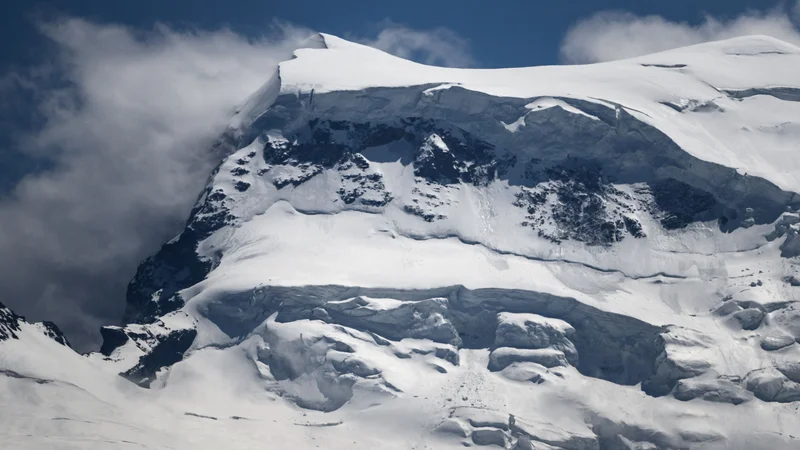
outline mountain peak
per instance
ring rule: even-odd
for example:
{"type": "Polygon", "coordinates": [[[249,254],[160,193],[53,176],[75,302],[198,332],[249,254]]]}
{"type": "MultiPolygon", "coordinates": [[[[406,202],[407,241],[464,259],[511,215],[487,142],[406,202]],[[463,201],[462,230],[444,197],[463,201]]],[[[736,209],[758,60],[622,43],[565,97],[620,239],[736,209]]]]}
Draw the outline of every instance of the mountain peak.
{"type": "Polygon", "coordinates": [[[322,33],[279,68],[241,110],[215,150],[224,153],[189,215],[183,231],[140,265],[128,288],[124,325],[104,328],[102,352],[82,357],[40,333],[11,312],[0,308],[0,332],[10,336],[0,343],[0,398],[42,436],[13,435],[29,448],[48,447],[56,435],[63,442],[135,443],[149,448],[255,447],[268,441],[294,448],[444,448],[495,444],[498,448],[609,449],[637,448],[796,449],[800,395],[800,196],[800,162],[795,156],[800,135],[800,83],[796,80],[797,54],[771,40],[757,37],[706,44],[625,61],[591,65],[485,70],[448,69],[421,65],[322,33]]]}

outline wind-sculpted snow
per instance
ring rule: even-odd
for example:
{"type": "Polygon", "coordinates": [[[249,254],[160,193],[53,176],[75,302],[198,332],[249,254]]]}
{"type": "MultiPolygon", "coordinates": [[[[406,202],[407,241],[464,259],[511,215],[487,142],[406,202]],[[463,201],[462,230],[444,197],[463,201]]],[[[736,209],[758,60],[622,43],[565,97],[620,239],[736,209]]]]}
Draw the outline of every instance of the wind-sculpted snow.
{"type": "Polygon", "coordinates": [[[794,449],[800,445],[800,306],[800,211],[800,166],[791,155],[800,136],[796,73],[800,50],[770,38],[754,37],[717,42],[609,64],[476,71],[435,68],[415,64],[322,34],[277,70],[239,111],[212,151],[221,155],[182,232],[141,265],[129,287],[124,323],[103,328],[102,352],[82,357],[0,307],[0,405],[12,405],[22,419],[0,415],[0,435],[36,448],[51,438],[86,443],[86,436],[103,436],[99,448],[112,443],[155,448],[249,448],[276,441],[286,448],[460,448],[473,445],[515,449],[794,449]],[[18,437],[28,422],[49,432],[47,438],[18,437]],[[53,414],[41,412],[36,399],[52,397],[53,414]]]}

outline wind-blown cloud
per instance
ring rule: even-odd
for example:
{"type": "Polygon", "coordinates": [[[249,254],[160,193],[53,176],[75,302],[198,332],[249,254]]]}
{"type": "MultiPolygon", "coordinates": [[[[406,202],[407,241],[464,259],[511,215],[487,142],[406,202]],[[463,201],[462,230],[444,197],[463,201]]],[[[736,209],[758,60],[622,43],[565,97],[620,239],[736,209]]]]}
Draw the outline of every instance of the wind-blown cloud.
{"type": "Polygon", "coordinates": [[[672,22],[660,16],[639,16],[625,12],[601,12],[579,22],[569,29],[561,45],[560,53],[562,61],[569,64],[590,63],[623,59],[699,43],[748,35],[768,35],[800,46],[800,31],[797,26],[800,21],[800,1],[791,8],[784,6],[765,11],[752,10],[730,20],[723,20],[708,16],[699,24],[695,25],[682,22],[672,22]]]}
{"type": "Polygon", "coordinates": [[[3,302],[32,318],[57,321],[82,350],[97,342],[99,325],[118,321],[124,305],[124,290],[138,263],[179,231],[214,162],[209,146],[226,125],[233,110],[256,90],[309,32],[296,27],[278,26],[271,38],[248,40],[228,30],[178,32],[163,26],[145,32],[115,25],[101,25],[74,18],[41,25],[41,31],[53,42],[56,53],[46,69],[15,76],[14,87],[27,90],[44,125],[15,142],[23,154],[49,160],[53,169],[28,175],[0,203],[0,279],[3,302]]]}
{"type": "Polygon", "coordinates": [[[469,49],[469,41],[452,30],[442,27],[429,30],[422,30],[414,29],[388,21],[385,21],[381,24],[383,28],[374,39],[356,39],[363,43],[403,58],[412,60],[426,64],[450,67],[471,67],[477,64],[469,49]]]}
{"type": "MultiPolygon", "coordinates": [[[[209,152],[214,140],[224,130],[234,110],[251,95],[311,32],[300,27],[276,24],[268,37],[251,40],[224,28],[216,31],[178,31],[162,25],[148,30],[68,18],[39,25],[52,45],[54,54],[42,55],[42,65],[0,77],[1,114],[34,119],[27,131],[13,137],[14,152],[33,163],[16,164],[28,174],[6,195],[0,196],[0,300],[33,320],[55,320],[79,350],[93,349],[98,344],[100,325],[118,322],[123,311],[126,286],[138,264],[179,231],[218,157],[209,152]],[[43,160],[49,170],[30,169],[43,160]]],[[[470,65],[472,60],[461,37],[441,29],[428,32],[399,27],[390,23],[368,43],[391,53],[436,64],[470,65]]],[[[8,121],[0,121],[3,130],[11,130],[8,121]]]]}

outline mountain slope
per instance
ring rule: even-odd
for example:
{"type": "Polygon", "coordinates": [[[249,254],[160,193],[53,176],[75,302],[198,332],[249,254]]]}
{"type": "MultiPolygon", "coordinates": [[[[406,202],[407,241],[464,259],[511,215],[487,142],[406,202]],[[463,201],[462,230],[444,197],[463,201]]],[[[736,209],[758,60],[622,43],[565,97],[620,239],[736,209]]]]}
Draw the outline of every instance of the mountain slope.
{"type": "Polygon", "coordinates": [[[281,93],[349,91],[378,87],[400,87],[429,84],[452,85],[498,97],[527,98],[549,96],[588,100],[608,106],[617,104],[638,119],[657,127],[691,155],[706,161],[722,164],[766,179],[785,189],[798,190],[798,171],[788,141],[798,137],[798,130],[786,117],[798,115],[798,84],[793,70],[800,61],[800,49],[767,36],[745,37],[674,50],[630,60],[581,66],[562,66],[482,70],[448,69],[425,66],[400,59],[373,49],[325,35],[327,50],[309,49],[298,50],[296,59],[280,64],[281,93]],[[770,150],[752,152],[753,147],[770,150]]]}
{"type": "MultiPolygon", "coordinates": [[[[235,428],[236,445],[246,448],[268,438],[292,448],[459,448],[469,444],[521,449],[705,449],[795,448],[800,430],[800,308],[798,304],[798,168],[791,155],[800,134],[799,84],[792,75],[800,65],[800,49],[770,38],[751,37],[711,43],[625,61],[593,65],[489,70],[442,69],[420,65],[323,34],[285,63],[239,111],[215,148],[229,154],[214,171],[181,233],[141,265],[129,288],[124,325],[104,328],[102,353],[81,357],[63,377],[82,387],[82,374],[100,370],[109,377],[95,383],[100,396],[119,398],[117,415],[133,414],[142,402],[159,421],[135,421],[155,435],[179,428],[174,445],[221,445],[235,428]]],[[[93,432],[111,437],[118,432],[102,425],[93,432]]],[[[96,415],[97,407],[88,406],[73,416],[96,415]]],[[[74,439],[75,427],[55,430],[74,439]]],[[[133,441],[158,449],[159,440],[133,441]]]]}

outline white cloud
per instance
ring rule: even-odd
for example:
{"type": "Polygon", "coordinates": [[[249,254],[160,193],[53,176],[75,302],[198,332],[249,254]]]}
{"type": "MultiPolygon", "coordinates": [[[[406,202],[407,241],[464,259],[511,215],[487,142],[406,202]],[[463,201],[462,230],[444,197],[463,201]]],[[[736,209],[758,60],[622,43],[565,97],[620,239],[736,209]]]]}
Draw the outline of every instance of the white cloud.
{"type": "Polygon", "coordinates": [[[356,39],[365,44],[374,47],[403,58],[417,61],[425,64],[452,67],[469,67],[474,66],[476,62],[469,49],[468,41],[455,32],[446,28],[437,28],[430,30],[417,30],[388,21],[384,21],[381,25],[383,28],[374,39],[356,39]]]}
{"type": "MultiPolygon", "coordinates": [[[[213,31],[178,31],[162,25],[146,31],[113,24],[98,24],[73,17],[40,25],[41,32],[53,43],[54,55],[42,55],[42,64],[23,72],[5,74],[0,79],[1,108],[29,116],[34,109],[41,126],[15,140],[16,146],[26,157],[44,158],[54,165],[50,171],[29,173],[7,197],[0,197],[0,300],[31,319],[56,321],[80,349],[97,345],[99,325],[118,322],[124,307],[124,291],[139,262],[180,231],[192,205],[217,161],[209,149],[235,109],[267,80],[279,61],[284,60],[312,32],[295,26],[275,24],[269,37],[252,40],[225,29],[213,31]]],[[[466,41],[443,28],[431,31],[413,30],[387,22],[370,44],[395,54],[435,64],[472,65],[466,41]]]]}
{"type": "Polygon", "coordinates": [[[54,163],[53,170],[27,175],[10,195],[0,201],[0,283],[3,302],[34,318],[56,320],[82,348],[96,338],[99,324],[118,321],[124,304],[124,290],[138,263],[179,230],[214,163],[209,146],[225,126],[233,110],[266,80],[279,61],[287,58],[309,31],[290,26],[276,26],[272,37],[250,41],[230,31],[175,31],[163,26],[145,32],[115,25],[101,25],[74,18],[41,25],[42,32],[54,43],[56,53],[45,69],[10,77],[14,85],[28,90],[45,125],[16,143],[25,154],[45,157],[54,163]]]}
{"type": "Polygon", "coordinates": [[[729,20],[723,20],[708,16],[699,24],[695,25],[682,22],[672,22],[660,16],[639,16],[625,12],[602,12],[580,21],[570,28],[562,43],[560,51],[562,61],[571,64],[600,62],[628,58],[699,43],[748,35],[768,35],[800,46],[800,31],[797,27],[798,14],[800,13],[800,1],[793,8],[781,7],[765,11],[748,11],[737,17],[729,20]]]}

